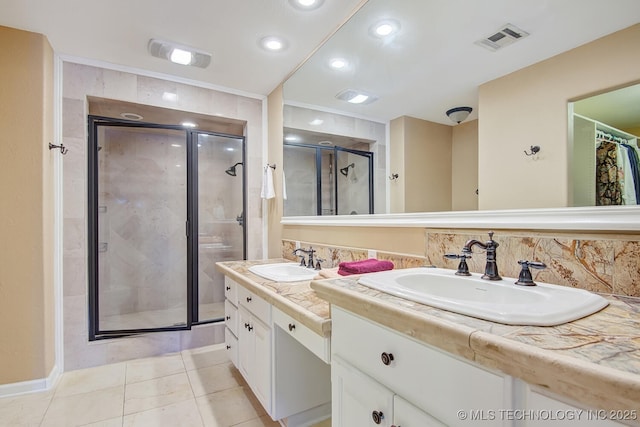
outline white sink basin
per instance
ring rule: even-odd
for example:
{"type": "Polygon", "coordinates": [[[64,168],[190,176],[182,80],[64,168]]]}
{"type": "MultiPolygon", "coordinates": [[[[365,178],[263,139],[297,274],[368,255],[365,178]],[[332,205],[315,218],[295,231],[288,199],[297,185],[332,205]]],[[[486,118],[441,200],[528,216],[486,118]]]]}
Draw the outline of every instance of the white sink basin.
{"type": "Polygon", "coordinates": [[[597,312],[608,305],[608,301],[600,296],[584,290],[537,282],[537,286],[521,286],[513,284],[517,279],[505,278],[498,281],[489,281],[481,279],[479,273],[468,276],[456,276],[454,270],[435,268],[409,268],[369,274],[360,278],[358,283],[400,297],[442,309],[504,324],[549,326],[563,324],[597,312]]]}
{"type": "Polygon", "coordinates": [[[249,271],[257,275],[270,280],[281,282],[303,281],[310,280],[317,276],[318,272],[313,269],[300,266],[298,263],[274,263],[272,264],[267,264],[257,265],[249,267],[249,271]]]}

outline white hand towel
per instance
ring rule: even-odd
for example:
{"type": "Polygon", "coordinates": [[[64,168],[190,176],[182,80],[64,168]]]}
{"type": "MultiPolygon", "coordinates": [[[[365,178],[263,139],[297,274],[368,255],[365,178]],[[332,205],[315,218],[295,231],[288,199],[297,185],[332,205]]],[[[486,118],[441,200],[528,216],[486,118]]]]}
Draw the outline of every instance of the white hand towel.
{"type": "Polygon", "coordinates": [[[271,167],[268,166],[264,168],[263,180],[262,183],[261,198],[266,199],[270,199],[275,197],[275,193],[273,181],[273,173],[271,167]]]}
{"type": "Polygon", "coordinates": [[[282,186],[283,200],[287,200],[286,182],[284,171],[283,170],[282,179],[282,186]]]}

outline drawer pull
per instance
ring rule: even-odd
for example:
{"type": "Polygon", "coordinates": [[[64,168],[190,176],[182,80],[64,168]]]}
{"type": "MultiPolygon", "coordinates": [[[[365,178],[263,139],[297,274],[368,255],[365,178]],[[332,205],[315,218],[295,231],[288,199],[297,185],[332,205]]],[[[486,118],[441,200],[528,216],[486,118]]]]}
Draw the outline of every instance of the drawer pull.
{"type": "Polygon", "coordinates": [[[246,301],[248,302],[251,302],[252,301],[252,297],[248,296],[250,297],[246,297],[246,301]]]}
{"type": "Polygon", "coordinates": [[[375,409],[372,413],[372,417],[373,421],[377,424],[381,424],[381,423],[384,418],[384,414],[380,411],[375,411],[375,409]]]}
{"type": "Polygon", "coordinates": [[[389,366],[394,359],[394,357],[392,353],[388,353],[384,352],[381,355],[381,359],[383,364],[389,366]]]}
{"type": "Polygon", "coordinates": [[[249,323],[245,323],[244,326],[245,328],[249,328],[250,324],[249,323]]]}
{"type": "Polygon", "coordinates": [[[228,291],[232,288],[230,286],[226,286],[226,290],[228,291]]]}
{"type": "Polygon", "coordinates": [[[295,328],[295,324],[289,323],[288,326],[288,328],[290,332],[294,330],[295,328]]]}
{"type": "Polygon", "coordinates": [[[226,345],[226,349],[228,350],[232,348],[231,347],[230,345],[226,345]]]}
{"type": "Polygon", "coordinates": [[[226,316],[226,320],[230,320],[231,318],[231,316],[226,316]]]}
{"type": "Polygon", "coordinates": [[[253,328],[250,324],[247,329],[249,330],[247,331],[252,331],[253,329],[253,328]]]}

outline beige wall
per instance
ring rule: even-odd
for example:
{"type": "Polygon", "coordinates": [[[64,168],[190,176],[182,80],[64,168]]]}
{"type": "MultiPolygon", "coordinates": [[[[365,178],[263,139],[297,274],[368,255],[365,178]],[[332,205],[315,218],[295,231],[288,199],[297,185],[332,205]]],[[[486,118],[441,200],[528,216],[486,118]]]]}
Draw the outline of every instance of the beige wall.
{"type": "Polygon", "coordinates": [[[565,207],[568,203],[568,193],[567,102],[611,88],[629,84],[640,79],[640,55],[634,54],[640,45],[640,24],[631,27],[518,71],[480,86],[479,97],[479,209],[565,207]],[[538,145],[542,148],[537,158],[525,156],[523,152],[533,145],[538,145]],[[606,67],[606,72],[600,64],[625,64],[621,66],[606,67]]]}
{"type": "Polygon", "coordinates": [[[0,247],[0,354],[0,385],[44,378],[49,375],[54,365],[53,241],[53,152],[49,151],[47,145],[52,140],[53,106],[53,53],[47,39],[42,35],[0,26],[0,78],[3,82],[0,105],[0,235],[3,243],[0,247]]]}
{"type": "Polygon", "coordinates": [[[397,182],[393,182],[391,188],[392,212],[424,212],[447,211],[451,210],[451,193],[452,127],[406,116],[391,120],[390,131],[391,172],[400,174],[397,182]],[[397,191],[403,192],[403,195],[396,195],[397,191]]]}
{"type": "Polygon", "coordinates": [[[478,120],[468,121],[452,127],[452,211],[478,210],[478,196],[476,192],[478,185],[478,120]]]}
{"type": "MultiPolygon", "coordinates": [[[[274,179],[274,186],[277,190],[282,188],[283,152],[283,91],[282,84],[269,95],[267,100],[268,118],[268,139],[267,162],[277,165],[273,175],[274,179]]],[[[282,192],[276,190],[276,197],[266,201],[268,216],[268,234],[267,232],[268,246],[267,257],[271,258],[276,257],[280,257],[281,251],[282,227],[280,223],[283,211],[283,203],[282,192]]]]}

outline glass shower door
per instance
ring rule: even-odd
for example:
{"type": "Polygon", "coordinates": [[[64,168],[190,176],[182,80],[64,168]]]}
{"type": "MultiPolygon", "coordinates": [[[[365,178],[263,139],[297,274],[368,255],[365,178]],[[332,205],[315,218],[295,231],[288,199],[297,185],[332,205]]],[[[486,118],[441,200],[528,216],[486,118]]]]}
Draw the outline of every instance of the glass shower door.
{"type": "Polygon", "coordinates": [[[187,197],[187,153],[185,131],[160,128],[96,124],[96,142],[92,149],[97,151],[97,178],[93,178],[97,205],[97,230],[97,266],[93,274],[98,276],[95,302],[97,335],[129,330],[170,329],[186,327],[188,322],[187,261],[186,209],[187,197]]]}
{"type": "Polygon", "coordinates": [[[224,276],[215,267],[215,263],[219,261],[246,259],[244,251],[245,225],[243,184],[245,175],[243,150],[244,144],[243,138],[211,134],[197,133],[198,226],[197,241],[198,263],[198,322],[205,322],[223,318],[224,314],[224,276]]]}
{"type": "Polygon", "coordinates": [[[371,153],[364,155],[360,152],[354,152],[347,150],[336,150],[337,162],[337,169],[339,172],[336,176],[336,192],[338,215],[373,214],[373,195],[372,158],[371,153]]]}

